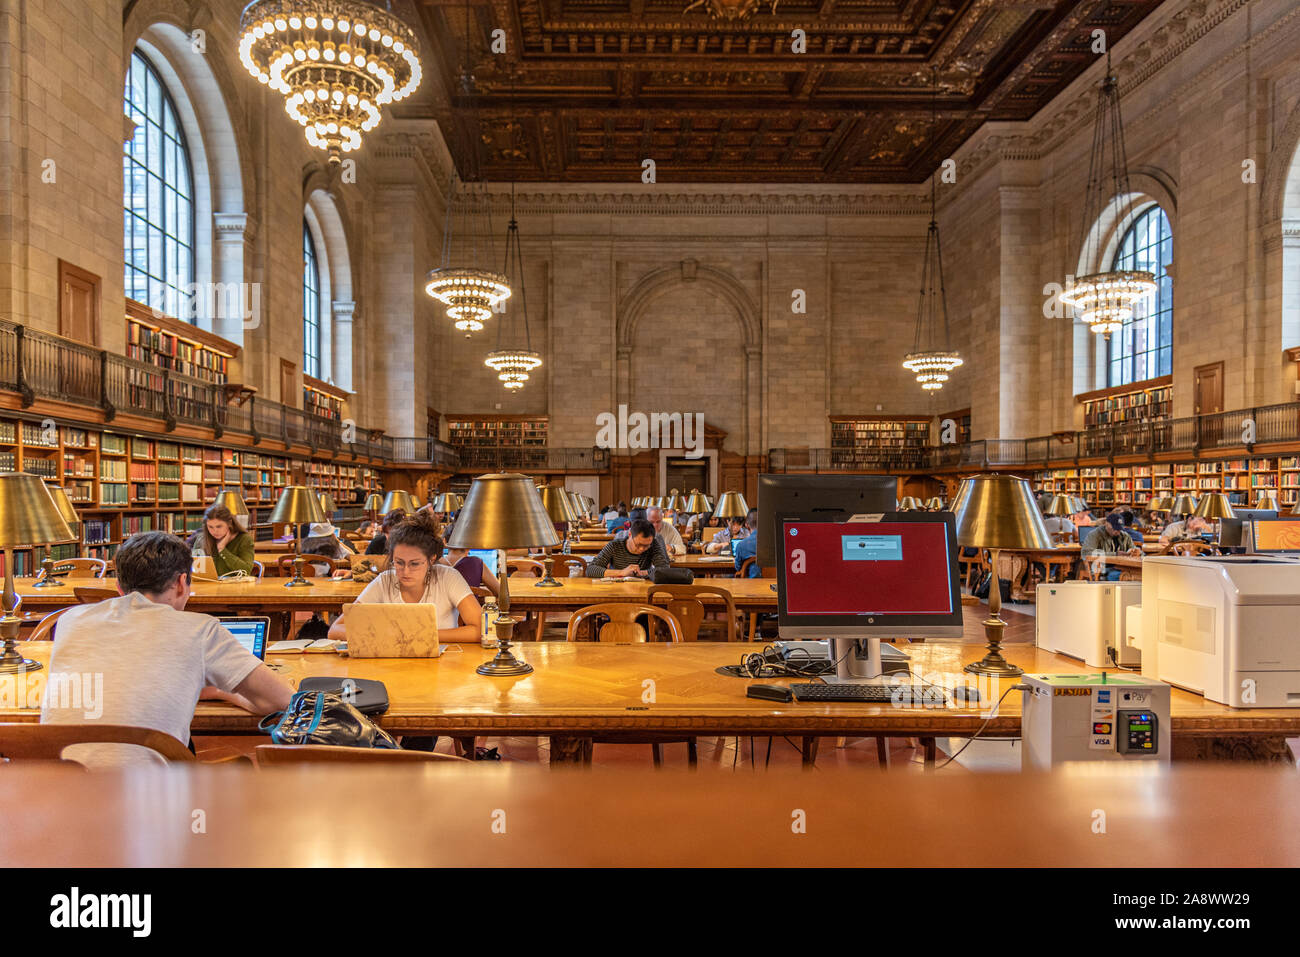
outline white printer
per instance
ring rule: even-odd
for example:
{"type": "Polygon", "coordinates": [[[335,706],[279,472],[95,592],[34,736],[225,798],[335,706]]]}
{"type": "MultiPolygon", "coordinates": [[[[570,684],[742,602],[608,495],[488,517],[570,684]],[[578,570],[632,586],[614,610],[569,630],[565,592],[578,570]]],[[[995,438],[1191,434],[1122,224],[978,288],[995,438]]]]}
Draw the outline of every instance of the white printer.
{"type": "Polygon", "coordinates": [[[1141,614],[1142,674],[1204,695],[1210,700],[1235,707],[1300,707],[1300,559],[1293,557],[1250,555],[1214,557],[1151,556],[1143,560],[1141,614]]]}
{"type": "Polygon", "coordinates": [[[1037,586],[1035,612],[1037,647],[1079,659],[1094,667],[1134,667],[1140,663],[1140,652],[1127,641],[1126,616],[1129,607],[1140,604],[1141,582],[1105,582],[1067,581],[1058,583],[1042,583],[1037,586]],[[1116,659],[1110,658],[1112,648],[1116,659]]]}

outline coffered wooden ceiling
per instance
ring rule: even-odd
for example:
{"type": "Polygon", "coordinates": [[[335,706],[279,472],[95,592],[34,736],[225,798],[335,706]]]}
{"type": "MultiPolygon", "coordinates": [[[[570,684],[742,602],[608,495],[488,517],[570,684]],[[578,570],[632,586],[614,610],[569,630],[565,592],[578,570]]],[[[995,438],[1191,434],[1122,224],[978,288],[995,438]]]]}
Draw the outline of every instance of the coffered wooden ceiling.
{"type": "Polygon", "coordinates": [[[644,158],[655,159],[657,182],[920,183],[985,121],[1028,119],[1092,62],[1092,30],[1102,28],[1112,45],[1159,5],[1160,0],[781,0],[764,0],[744,19],[710,15],[709,3],[728,6],[737,0],[708,0],[686,13],[692,0],[485,0],[414,0],[426,43],[435,49],[427,60],[451,98],[395,110],[395,115],[436,117],[461,172],[481,168],[483,178],[529,181],[572,182],[638,182],[644,158]],[[466,55],[467,25],[475,93],[466,95],[459,77],[466,55]],[[931,146],[932,75],[939,79],[937,145],[931,146]],[[493,30],[504,30],[506,54],[491,53],[493,30]],[[794,30],[806,31],[806,53],[791,52],[794,30]]]}

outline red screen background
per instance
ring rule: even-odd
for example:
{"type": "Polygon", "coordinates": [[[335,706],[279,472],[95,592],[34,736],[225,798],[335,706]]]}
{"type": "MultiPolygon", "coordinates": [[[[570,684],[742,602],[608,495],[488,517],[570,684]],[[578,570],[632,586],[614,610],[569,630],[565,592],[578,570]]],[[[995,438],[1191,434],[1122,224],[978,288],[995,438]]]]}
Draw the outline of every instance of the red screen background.
{"type": "Polygon", "coordinates": [[[872,613],[906,615],[927,614],[950,615],[950,570],[946,526],[941,523],[784,523],[785,598],[787,615],[872,613]],[[878,535],[898,536],[902,543],[902,561],[845,561],[842,556],[841,538],[851,536],[878,535]],[[804,573],[791,573],[792,554],[797,548],[804,550],[804,573]],[[789,535],[791,528],[799,531],[793,540],[789,535]]]}

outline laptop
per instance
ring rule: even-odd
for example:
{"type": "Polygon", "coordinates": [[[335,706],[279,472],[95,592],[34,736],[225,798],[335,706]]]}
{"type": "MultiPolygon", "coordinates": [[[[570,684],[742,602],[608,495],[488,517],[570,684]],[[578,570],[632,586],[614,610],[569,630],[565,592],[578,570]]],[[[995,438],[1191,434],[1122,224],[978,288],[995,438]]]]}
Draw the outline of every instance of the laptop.
{"type": "Polygon", "coordinates": [[[251,617],[222,617],[217,620],[243,647],[260,660],[264,660],[268,630],[270,621],[268,617],[249,616],[251,617]]]}
{"type": "Polygon", "coordinates": [[[445,647],[438,643],[437,606],[429,604],[354,603],[345,606],[344,613],[348,655],[352,658],[435,658],[440,656],[445,647]]]}
{"type": "Polygon", "coordinates": [[[217,578],[215,563],[211,557],[203,556],[197,556],[193,558],[192,567],[192,575],[212,579],[217,578]]]}

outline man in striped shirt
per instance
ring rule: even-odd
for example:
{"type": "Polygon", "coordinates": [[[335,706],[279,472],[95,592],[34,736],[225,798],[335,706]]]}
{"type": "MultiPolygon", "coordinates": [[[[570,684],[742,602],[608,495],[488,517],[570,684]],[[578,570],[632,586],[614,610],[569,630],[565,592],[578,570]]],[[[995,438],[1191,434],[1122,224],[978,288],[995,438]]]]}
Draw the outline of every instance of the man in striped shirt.
{"type": "Polygon", "coordinates": [[[627,538],[610,541],[588,565],[588,575],[593,578],[609,578],[633,576],[648,579],[651,568],[666,568],[671,565],[663,543],[656,535],[654,526],[643,518],[632,521],[627,538]]]}

